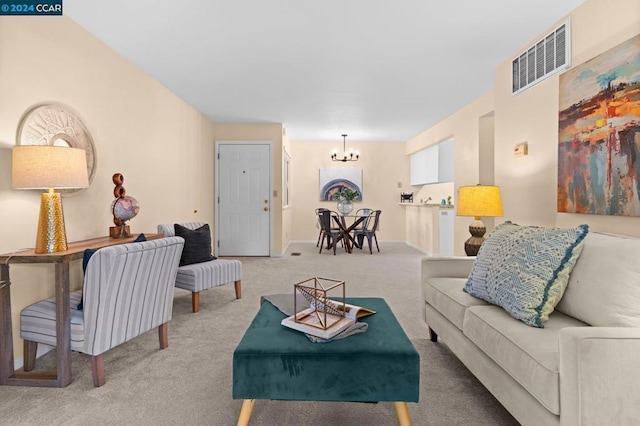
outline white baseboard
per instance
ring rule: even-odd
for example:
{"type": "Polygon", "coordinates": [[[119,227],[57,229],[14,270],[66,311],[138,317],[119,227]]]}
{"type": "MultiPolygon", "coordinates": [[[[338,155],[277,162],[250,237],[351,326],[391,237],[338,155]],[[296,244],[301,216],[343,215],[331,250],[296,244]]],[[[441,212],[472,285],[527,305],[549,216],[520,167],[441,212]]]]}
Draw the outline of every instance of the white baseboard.
{"type": "MultiPolygon", "coordinates": [[[[435,254],[427,251],[420,247],[414,245],[404,240],[387,240],[379,242],[382,243],[402,243],[423,253],[428,256],[434,256],[435,254]]],[[[293,240],[289,242],[292,243],[317,243],[317,241],[315,240],[293,240]]]]}
{"type": "Polygon", "coordinates": [[[434,254],[427,251],[420,247],[414,245],[406,241],[405,240],[405,244],[427,255],[428,256],[434,256],[434,254]]]}

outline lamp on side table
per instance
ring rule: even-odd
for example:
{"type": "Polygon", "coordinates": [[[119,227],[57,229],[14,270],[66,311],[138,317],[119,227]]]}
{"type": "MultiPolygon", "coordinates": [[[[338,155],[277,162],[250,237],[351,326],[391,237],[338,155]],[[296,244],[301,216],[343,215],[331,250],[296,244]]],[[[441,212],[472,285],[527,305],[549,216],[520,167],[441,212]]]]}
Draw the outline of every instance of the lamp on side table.
{"type": "Polygon", "coordinates": [[[473,186],[463,186],[459,188],[457,200],[457,216],[472,216],[476,219],[470,224],[469,229],[471,236],[465,243],[465,251],[468,256],[476,256],[484,240],[486,229],[480,217],[499,217],[503,216],[500,192],[500,188],[496,186],[480,185],[473,186]]]}
{"type": "Polygon", "coordinates": [[[47,189],[42,193],[37,235],[35,249],[35,253],[53,253],[67,250],[67,238],[60,194],[53,189],[84,188],[88,187],[88,179],[86,157],[84,149],[57,146],[39,145],[14,146],[12,154],[12,187],[16,189],[47,189]]]}

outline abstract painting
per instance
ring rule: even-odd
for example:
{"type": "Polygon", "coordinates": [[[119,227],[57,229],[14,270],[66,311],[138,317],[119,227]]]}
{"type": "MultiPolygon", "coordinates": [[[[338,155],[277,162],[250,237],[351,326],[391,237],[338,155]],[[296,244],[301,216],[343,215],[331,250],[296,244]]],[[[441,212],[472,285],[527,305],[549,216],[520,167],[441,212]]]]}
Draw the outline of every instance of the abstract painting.
{"type": "Polygon", "coordinates": [[[328,168],[320,169],[320,177],[319,181],[320,185],[320,201],[333,201],[333,195],[344,188],[347,188],[354,191],[358,191],[359,195],[358,197],[354,198],[354,201],[362,201],[362,169],[350,169],[328,168]]]}
{"type": "Polygon", "coordinates": [[[640,34],[586,62],[560,75],[559,110],[558,179],[557,212],[627,216],[640,216],[640,104],[640,34]]]}

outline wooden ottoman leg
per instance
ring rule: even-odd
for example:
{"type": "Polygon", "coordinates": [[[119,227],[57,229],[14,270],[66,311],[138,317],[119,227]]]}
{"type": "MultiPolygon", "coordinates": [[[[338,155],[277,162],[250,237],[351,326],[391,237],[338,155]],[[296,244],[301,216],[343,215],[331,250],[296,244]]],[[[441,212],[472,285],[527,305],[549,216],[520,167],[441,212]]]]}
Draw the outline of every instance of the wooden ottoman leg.
{"type": "Polygon", "coordinates": [[[249,423],[253,408],[255,404],[255,399],[244,399],[238,421],[237,426],[247,426],[249,423]]]}
{"type": "Polygon", "coordinates": [[[199,292],[192,292],[192,312],[195,313],[199,312],[199,292]]]}
{"type": "Polygon", "coordinates": [[[236,298],[239,299],[242,297],[241,288],[241,280],[238,280],[234,282],[235,288],[236,298]]]}
{"type": "Polygon", "coordinates": [[[409,415],[408,408],[406,402],[394,402],[394,405],[396,412],[398,420],[400,426],[411,426],[411,421],[409,415]]]}

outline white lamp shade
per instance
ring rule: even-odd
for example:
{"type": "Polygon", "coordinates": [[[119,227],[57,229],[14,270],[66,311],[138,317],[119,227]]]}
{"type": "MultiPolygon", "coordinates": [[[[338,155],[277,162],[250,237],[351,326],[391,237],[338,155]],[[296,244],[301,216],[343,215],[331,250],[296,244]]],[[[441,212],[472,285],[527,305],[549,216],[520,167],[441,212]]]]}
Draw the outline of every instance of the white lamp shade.
{"type": "Polygon", "coordinates": [[[41,145],[26,145],[22,146],[14,146],[12,154],[12,188],[17,189],[47,189],[52,188],[63,189],[88,187],[88,178],[86,158],[86,154],[83,149],[41,145]]]}

